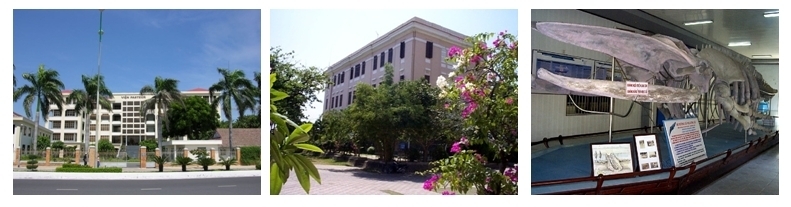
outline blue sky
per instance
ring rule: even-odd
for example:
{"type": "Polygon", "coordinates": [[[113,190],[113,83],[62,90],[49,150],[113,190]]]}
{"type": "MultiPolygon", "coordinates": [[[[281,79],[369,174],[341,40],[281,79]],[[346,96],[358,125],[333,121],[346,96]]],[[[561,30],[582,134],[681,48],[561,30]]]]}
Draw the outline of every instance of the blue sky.
{"type": "MultiPolygon", "coordinates": [[[[104,10],[102,25],[101,72],[110,90],[114,92],[138,92],[145,85],[152,85],[155,77],[160,76],[179,80],[179,89],[184,91],[196,88],[207,88],[221,79],[217,67],[243,70],[252,81],[254,71],[261,72],[261,10],[104,10]]],[[[58,71],[67,89],[82,89],[81,75],[95,75],[97,71],[99,44],[99,10],[13,10],[13,62],[17,68],[14,72],[18,87],[29,83],[20,77],[24,73],[34,73],[40,64],[58,71]]],[[[14,112],[24,115],[21,98],[14,105],[14,112]]],[[[238,111],[232,116],[238,119],[238,111]]]]}
{"type": "MultiPolygon", "coordinates": [[[[315,66],[324,69],[355,51],[413,17],[418,17],[469,36],[485,32],[499,32],[505,30],[518,36],[518,13],[517,9],[505,10],[379,10],[367,9],[365,10],[270,10],[270,43],[272,47],[279,46],[285,51],[295,51],[294,61],[306,66],[315,66]]],[[[311,103],[312,108],[308,107],[306,114],[312,122],[320,116],[323,105],[319,102],[311,103]]],[[[322,90],[316,96],[323,100],[324,94],[322,90]]]]}

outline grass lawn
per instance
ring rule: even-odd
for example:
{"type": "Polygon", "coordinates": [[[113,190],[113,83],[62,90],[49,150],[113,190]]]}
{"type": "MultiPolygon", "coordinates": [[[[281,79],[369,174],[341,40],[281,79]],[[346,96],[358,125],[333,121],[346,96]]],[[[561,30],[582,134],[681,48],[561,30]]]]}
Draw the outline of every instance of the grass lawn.
{"type": "Polygon", "coordinates": [[[338,162],[331,158],[324,158],[326,159],[310,157],[309,158],[314,164],[323,165],[331,165],[344,166],[348,166],[347,163],[348,162],[338,162]]]}

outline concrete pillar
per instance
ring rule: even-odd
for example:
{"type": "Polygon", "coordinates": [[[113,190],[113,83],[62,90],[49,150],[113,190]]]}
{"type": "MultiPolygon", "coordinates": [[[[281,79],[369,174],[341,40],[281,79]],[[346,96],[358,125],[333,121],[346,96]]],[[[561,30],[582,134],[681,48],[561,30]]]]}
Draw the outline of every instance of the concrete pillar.
{"type": "MultiPolygon", "coordinates": [[[[155,151],[156,156],[162,156],[161,154],[161,150],[160,148],[156,148],[155,151]]],[[[155,163],[155,168],[159,169],[157,168],[159,168],[159,164],[157,163],[155,163]]]]}
{"type": "Polygon", "coordinates": [[[64,153],[64,149],[59,149],[59,153],[58,158],[63,158],[64,153]]]}
{"type": "Polygon", "coordinates": [[[240,147],[237,147],[236,150],[236,157],[237,165],[241,166],[242,165],[241,162],[241,152],[240,147]]]}
{"type": "Polygon", "coordinates": [[[19,165],[21,153],[21,150],[18,146],[15,150],[15,154],[14,165],[17,166],[19,165]]]}
{"type": "Polygon", "coordinates": [[[210,152],[210,158],[214,160],[216,160],[216,157],[215,152],[216,152],[215,148],[211,148],[209,154],[210,152]]]}
{"type": "Polygon", "coordinates": [[[141,169],[145,169],[146,167],[146,148],[145,146],[141,146],[139,149],[139,156],[141,169]]]}
{"type": "Polygon", "coordinates": [[[183,148],[183,152],[182,156],[185,157],[189,157],[189,153],[188,148],[183,148]]]}
{"type": "Polygon", "coordinates": [[[95,168],[96,166],[96,159],[97,157],[96,150],[95,146],[90,146],[89,149],[88,153],[89,157],[88,161],[88,165],[95,168]]]}
{"type": "Polygon", "coordinates": [[[45,158],[45,166],[49,166],[50,165],[51,155],[51,147],[47,147],[46,149],[45,158]]]}
{"type": "Polygon", "coordinates": [[[80,149],[76,149],[75,152],[75,157],[74,161],[77,165],[78,164],[82,163],[81,158],[80,160],[81,156],[81,151],[80,149]]]}

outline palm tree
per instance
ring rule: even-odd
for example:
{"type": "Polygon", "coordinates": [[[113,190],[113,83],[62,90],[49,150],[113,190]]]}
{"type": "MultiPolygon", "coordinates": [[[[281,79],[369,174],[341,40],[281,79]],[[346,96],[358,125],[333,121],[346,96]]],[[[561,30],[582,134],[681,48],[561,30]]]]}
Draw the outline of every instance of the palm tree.
{"type": "Polygon", "coordinates": [[[149,85],[144,86],[140,91],[140,95],[154,95],[149,99],[145,100],[141,105],[140,112],[141,116],[145,117],[147,113],[156,111],[157,115],[157,133],[158,147],[162,148],[162,121],[165,120],[165,127],[169,128],[169,122],[167,119],[167,110],[172,102],[182,102],[181,94],[177,86],[178,80],[173,79],[158,77],[155,78],[155,82],[153,86],[149,85]]]}
{"type": "MultiPolygon", "coordinates": [[[[100,100],[99,105],[105,110],[112,113],[112,105],[109,99],[114,97],[113,96],[112,92],[107,88],[102,76],[97,75],[91,76],[82,75],[82,82],[85,90],[75,89],[66,97],[66,102],[76,105],[74,110],[83,115],[85,124],[84,135],[84,139],[86,150],[89,143],[89,136],[90,132],[89,129],[90,121],[89,117],[92,112],[97,109],[95,101],[97,98],[95,97],[97,90],[97,85],[101,87],[99,90],[100,96],[100,100]]],[[[95,128],[97,136],[100,128],[98,125],[100,118],[97,116],[97,127],[95,128]]]]}
{"type": "Polygon", "coordinates": [[[257,107],[258,114],[258,118],[260,121],[261,113],[261,90],[262,92],[261,85],[261,73],[257,71],[255,71],[254,74],[254,80],[255,80],[257,84],[256,93],[256,101],[258,108],[257,107]]]}
{"type": "MultiPolygon", "coordinates": [[[[56,70],[50,69],[46,69],[43,64],[39,66],[37,73],[24,73],[22,78],[29,81],[31,85],[25,85],[15,90],[13,96],[14,102],[18,101],[20,97],[25,96],[23,102],[23,106],[25,110],[26,116],[31,117],[31,108],[35,103],[36,113],[34,131],[34,137],[38,137],[39,118],[42,114],[39,112],[43,111],[48,112],[43,114],[43,118],[45,122],[48,120],[48,114],[51,105],[56,105],[62,112],[63,104],[63,98],[62,91],[65,87],[63,83],[59,80],[59,74],[56,70]]],[[[37,154],[37,139],[33,137],[33,150],[34,154],[37,154]]]]}
{"type": "MultiPolygon", "coordinates": [[[[16,88],[16,79],[14,74],[13,81],[13,87],[16,88]]],[[[13,64],[13,69],[15,72],[15,64],[13,64]]]]}
{"type": "MultiPolygon", "coordinates": [[[[218,72],[222,75],[222,79],[218,82],[212,85],[209,89],[210,93],[210,97],[214,97],[214,92],[219,92],[220,94],[216,99],[212,100],[212,107],[216,109],[218,105],[222,105],[221,109],[224,113],[229,123],[229,145],[230,149],[233,149],[232,140],[232,125],[233,121],[231,112],[232,108],[231,100],[234,101],[241,117],[247,109],[253,109],[255,102],[255,89],[250,80],[246,79],[243,71],[239,70],[230,71],[229,69],[218,68],[218,72]]],[[[231,150],[227,151],[229,158],[231,155],[231,150]]]]}

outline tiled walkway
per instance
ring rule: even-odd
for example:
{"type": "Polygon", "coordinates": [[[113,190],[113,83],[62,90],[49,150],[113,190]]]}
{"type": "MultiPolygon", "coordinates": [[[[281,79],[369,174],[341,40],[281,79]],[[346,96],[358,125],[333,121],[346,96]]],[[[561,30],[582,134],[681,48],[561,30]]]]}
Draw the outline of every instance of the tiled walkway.
{"type": "Polygon", "coordinates": [[[777,145],[731,172],[697,192],[696,195],[779,195],[779,145],[777,145]]]}

